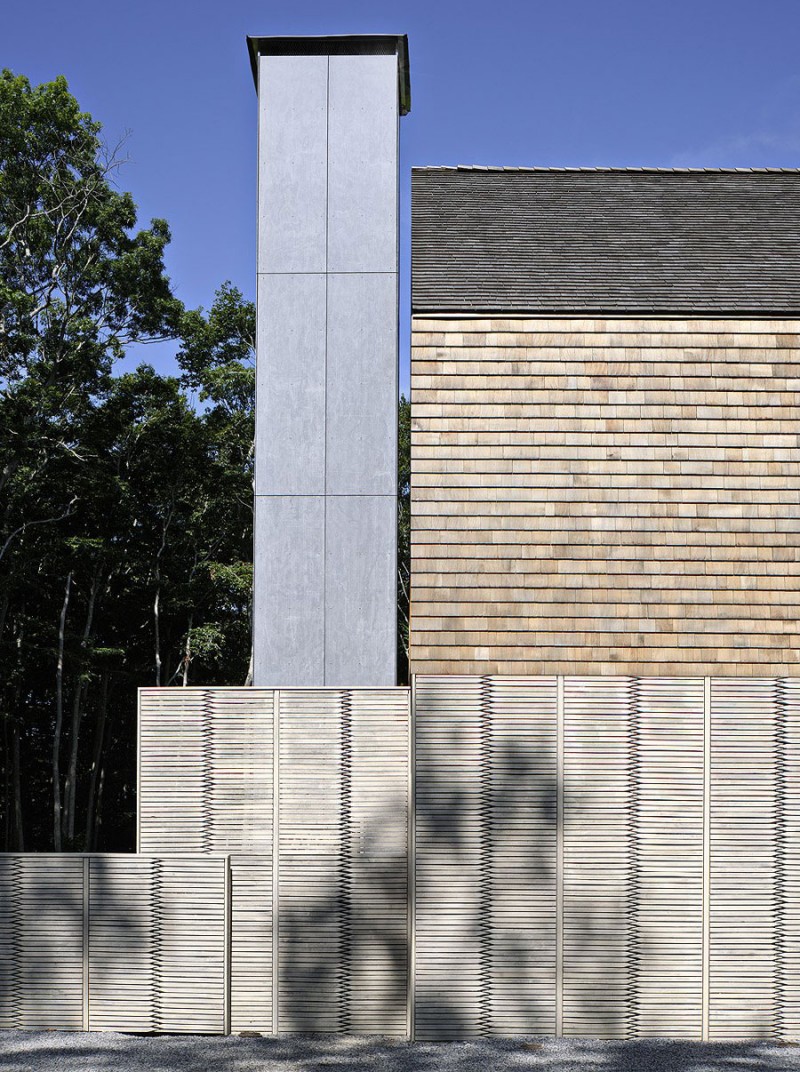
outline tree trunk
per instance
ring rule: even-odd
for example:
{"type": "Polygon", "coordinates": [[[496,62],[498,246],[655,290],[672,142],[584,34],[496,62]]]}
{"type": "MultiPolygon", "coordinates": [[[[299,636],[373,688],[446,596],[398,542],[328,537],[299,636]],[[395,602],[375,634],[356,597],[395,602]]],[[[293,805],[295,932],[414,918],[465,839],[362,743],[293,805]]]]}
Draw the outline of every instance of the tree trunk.
{"type": "Polygon", "coordinates": [[[160,585],[161,577],[160,566],[161,558],[166,547],[167,531],[171,522],[173,508],[171,506],[162,528],[162,537],[160,546],[155,558],[154,576],[156,587],[153,607],[154,625],[155,685],[160,688],[162,681],[162,664],[160,642],[160,585]]]}
{"type": "Polygon", "coordinates": [[[60,852],[62,848],[61,826],[62,810],[60,776],[60,750],[63,720],[63,680],[65,624],[72,582],[72,572],[69,572],[66,583],[65,594],[59,621],[58,652],[56,675],[56,721],[53,742],[52,765],[53,789],[53,833],[54,851],[60,852]]]}
{"type": "Polygon", "coordinates": [[[11,794],[12,772],[12,752],[10,726],[11,720],[11,715],[7,711],[3,717],[3,751],[2,755],[3,765],[3,845],[4,851],[10,851],[11,835],[11,794]]]}
{"type": "Polygon", "coordinates": [[[193,616],[190,615],[188,623],[183,663],[182,686],[184,687],[188,686],[189,665],[191,658],[191,631],[193,623],[193,616]]]}
{"type": "Polygon", "coordinates": [[[91,768],[86,815],[85,835],[84,842],[85,851],[93,851],[95,846],[95,808],[98,803],[97,796],[98,776],[102,760],[108,704],[109,676],[108,671],[104,671],[102,677],[100,702],[95,735],[93,759],[91,768]]]}
{"type": "Polygon", "coordinates": [[[12,726],[13,756],[13,783],[15,848],[19,853],[24,851],[24,838],[20,766],[20,756],[19,727],[15,720],[12,726]]]}
{"type": "Polygon", "coordinates": [[[160,584],[157,584],[160,580],[159,570],[156,571],[157,587],[153,605],[154,627],[154,650],[155,672],[155,683],[158,688],[161,684],[161,670],[162,664],[160,650],[160,584]]]}
{"type": "Polygon", "coordinates": [[[91,851],[97,851],[98,836],[102,820],[102,803],[105,769],[105,765],[101,763],[97,793],[97,801],[95,814],[92,847],[91,851]]]}
{"type": "Polygon", "coordinates": [[[87,688],[84,678],[86,669],[84,660],[92,625],[96,600],[100,579],[100,566],[98,565],[93,576],[89,596],[85,626],[80,643],[81,651],[81,662],[79,668],[79,676],[76,682],[72,716],[70,758],[65,787],[64,836],[70,846],[74,839],[77,768],[82,710],[87,688]]]}

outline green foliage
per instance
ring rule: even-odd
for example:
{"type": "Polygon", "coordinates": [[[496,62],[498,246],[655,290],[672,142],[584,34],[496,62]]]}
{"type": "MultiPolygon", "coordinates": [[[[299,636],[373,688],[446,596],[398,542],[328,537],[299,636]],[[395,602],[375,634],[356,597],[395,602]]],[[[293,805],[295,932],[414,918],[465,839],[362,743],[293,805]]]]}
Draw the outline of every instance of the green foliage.
{"type": "Polygon", "coordinates": [[[99,125],[79,109],[63,78],[37,88],[7,71],[0,74],[0,667],[0,848],[132,848],[133,841],[136,688],[142,685],[244,683],[249,673],[252,558],[253,372],[254,307],[229,283],[221,287],[209,312],[184,310],[174,297],[162,261],[170,230],[161,220],[137,232],[134,201],[111,184],[118,162],[102,146],[99,125]],[[113,365],[131,341],[174,337],[179,348],[180,378],[162,376],[146,365],[117,377],[113,365]]]}

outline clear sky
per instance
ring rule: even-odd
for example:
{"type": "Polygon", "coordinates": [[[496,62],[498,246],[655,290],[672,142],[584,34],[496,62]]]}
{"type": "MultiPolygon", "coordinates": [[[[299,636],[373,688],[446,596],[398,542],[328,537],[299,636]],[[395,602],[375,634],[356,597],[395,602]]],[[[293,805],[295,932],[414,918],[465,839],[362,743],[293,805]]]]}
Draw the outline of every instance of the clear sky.
{"type": "MultiPolygon", "coordinates": [[[[401,123],[402,271],[406,279],[401,316],[401,386],[407,385],[409,177],[411,165],[462,164],[577,166],[800,166],[800,0],[406,0],[403,4],[374,0],[161,0],[0,0],[0,63],[38,83],[63,73],[83,108],[103,123],[109,143],[127,134],[120,185],[134,193],[142,219],[165,216],[174,232],[167,265],[178,295],[190,306],[209,305],[218,284],[229,278],[250,297],[254,295],[256,102],[245,45],[246,34],[408,33],[413,111],[401,123]]],[[[143,357],[168,369],[169,352],[150,347],[143,357]]]]}

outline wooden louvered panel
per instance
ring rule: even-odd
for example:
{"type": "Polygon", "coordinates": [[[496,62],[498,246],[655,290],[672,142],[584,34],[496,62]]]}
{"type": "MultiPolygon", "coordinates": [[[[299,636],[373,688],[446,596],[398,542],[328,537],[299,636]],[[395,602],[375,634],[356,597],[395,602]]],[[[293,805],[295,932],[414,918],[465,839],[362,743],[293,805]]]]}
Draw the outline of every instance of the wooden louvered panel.
{"type": "Polygon", "coordinates": [[[566,678],[564,684],[564,802],[565,806],[564,839],[563,1026],[564,1035],[623,1039],[629,1032],[630,947],[628,901],[630,894],[631,809],[629,777],[629,714],[632,680],[620,677],[599,678],[566,678]]]}
{"type": "Polygon", "coordinates": [[[216,857],[164,857],[106,855],[90,857],[89,902],[89,1024],[91,1030],[190,1032],[221,1033],[225,1025],[225,859],[216,857]]]}
{"type": "Polygon", "coordinates": [[[271,856],[240,856],[231,856],[231,926],[230,931],[231,953],[230,1024],[231,1032],[251,1031],[272,1034],[276,1031],[273,1019],[273,876],[271,856]]]}
{"type": "Polygon", "coordinates": [[[635,841],[630,859],[632,873],[628,921],[635,953],[630,962],[629,997],[630,1034],[641,1037],[700,1038],[702,1028],[704,688],[703,679],[639,679],[631,684],[630,775],[632,782],[635,841]]]}
{"type": "Polygon", "coordinates": [[[800,679],[782,679],[777,682],[776,743],[777,774],[776,829],[777,844],[776,863],[777,924],[776,947],[776,1000],[780,1015],[778,1034],[787,1039],[800,1039],[800,679]]]}
{"type": "Polygon", "coordinates": [[[484,690],[484,705],[488,708],[491,730],[489,785],[490,935],[490,1033],[497,1035],[524,1034],[551,1034],[555,1033],[556,967],[557,735],[557,679],[491,677],[484,690]]]}
{"type": "Polygon", "coordinates": [[[32,1030],[81,1030],[84,1025],[83,919],[84,873],[83,858],[56,854],[0,856],[0,889],[5,898],[0,903],[0,915],[6,918],[0,930],[0,985],[3,1001],[0,1011],[0,1026],[32,1030]]]}
{"type": "Polygon", "coordinates": [[[776,801],[776,682],[772,679],[711,679],[711,765],[710,1038],[716,1040],[769,1037],[776,1029],[775,973],[776,901],[775,895],[776,801]]]}
{"type": "Polygon", "coordinates": [[[482,750],[487,743],[482,738],[480,718],[482,684],[479,677],[416,678],[415,753],[415,1038],[420,1040],[464,1038],[486,1032],[487,1010],[484,982],[486,971],[486,918],[482,915],[487,885],[482,880],[484,845],[483,788],[481,782],[482,750]]]}
{"type": "Polygon", "coordinates": [[[350,972],[347,982],[349,1011],[345,1030],[357,1033],[376,1033],[401,1037],[408,1034],[408,806],[409,784],[409,694],[407,690],[356,690],[351,693],[350,726],[351,730],[350,807],[350,831],[343,830],[342,856],[349,859],[349,941],[341,973],[350,972]]]}
{"type": "Polygon", "coordinates": [[[241,688],[229,689],[208,689],[205,705],[211,728],[211,745],[209,751],[211,808],[208,836],[209,849],[215,852],[266,854],[272,853],[273,695],[271,690],[241,688]]]}
{"type": "Polygon", "coordinates": [[[242,688],[176,689],[145,689],[140,691],[139,849],[143,852],[169,853],[189,851],[270,853],[272,849],[272,753],[273,691],[242,688]]]}
{"type": "Polygon", "coordinates": [[[280,894],[278,933],[279,983],[279,1031],[372,1031],[387,1034],[405,1034],[406,1018],[408,727],[408,689],[350,690],[281,690],[279,701],[278,883],[280,894]]]}
{"type": "Polygon", "coordinates": [[[225,953],[226,931],[225,908],[226,863],[223,858],[194,858],[166,857],[161,860],[158,878],[158,919],[157,992],[154,1003],[158,1031],[170,1032],[221,1033],[225,1027],[225,953]]]}
{"type": "Polygon", "coordinates": [[[148,857],[103,855],[90,858],[89,872],[89,1031],[151,1032],[157,1028],[153,1005],[157,954],[157,928],[153,916],[153,904],[157,894],[154,861],[148,857]]]}
{"type": "Polygon", "coordinates": [[[294,690],[280,693],[279,708],[278,858],[280,893],[278,941],[279,971],[279,1031],[338,1031],[341,1026],[342,1000],[341,976],[342,930],[341,926],[342,872],[340,857],[342,813],[342,693],[337,690],[294,690]]]}
{"type": "Polygon", "coordinates": [[[210,724],[205,704],[206,690],[191,688],[140,689],[139,698],[139,781],[138,804],[138,851],[145,853],[192,852],[209,851],[208,826],[211,808],[211,788],[209,774],[210,724]]]}

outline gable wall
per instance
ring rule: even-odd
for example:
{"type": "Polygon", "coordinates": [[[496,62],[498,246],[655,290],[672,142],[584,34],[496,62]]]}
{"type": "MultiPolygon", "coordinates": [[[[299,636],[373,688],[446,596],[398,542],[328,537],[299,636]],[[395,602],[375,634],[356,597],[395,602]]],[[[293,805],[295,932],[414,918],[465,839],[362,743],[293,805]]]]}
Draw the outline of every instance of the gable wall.
{"type": "Polygon", "coordinates": [[[418,673],[779,675],[798,673],[800,572],[800,320],[415,316],[412,331],[412,575],[411,670],[418,673]]]}

